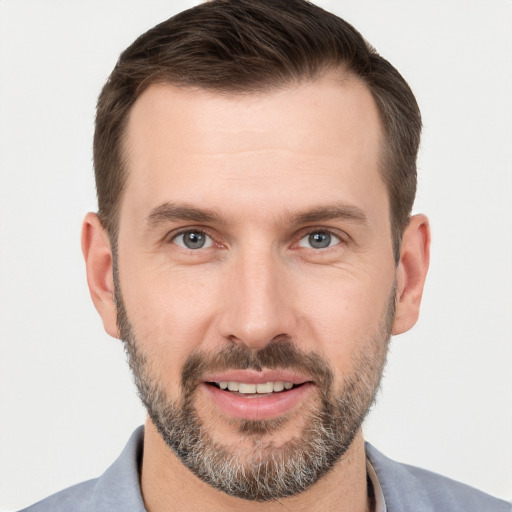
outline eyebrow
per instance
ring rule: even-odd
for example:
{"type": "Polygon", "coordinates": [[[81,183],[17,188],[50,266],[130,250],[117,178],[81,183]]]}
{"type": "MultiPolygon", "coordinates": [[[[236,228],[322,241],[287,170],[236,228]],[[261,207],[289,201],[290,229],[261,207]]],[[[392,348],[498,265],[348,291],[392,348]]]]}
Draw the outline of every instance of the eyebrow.
{"type": "Polygon", "coordinates": [[[172,221],[184,220],[201,223],[214,223],[223,224],[225,223],[219,215],[210,210],[193,207],[189,205],[177,203],[166,202],[152,209],[148,216],[145,218],[147,225],[151,228],[155,228],[162,224],[172,221]]]}
{"type": "MultiPolygon", "coordinates": [[[[201,223],[213,223],[225,226],[226,222],[219,214],[211,210],[198,208],[193,206],[181,203],[166,202],[154,208],[153,208],[145,220],[150,230],[168,222],[184,220],[201,223]]],[[[367,222],[367,217],[363,210],[356,206],[344,204],[335,204],[333,205],[321,206],[308,210],[291,214],[289,222],[293,225],[299,225],[308,224],[330,220],[341,219],[366,224],[367,222]]]]}
{"type": "Polygon", "coordinates": [[[356,206],[344,204],[337,204],[333,205],[322,206],[303,212],[299,212],[292,217],[292,223],[298,225],[331,220],[340,219],[366,224],[368,219],[363,210],[356,206]]]}

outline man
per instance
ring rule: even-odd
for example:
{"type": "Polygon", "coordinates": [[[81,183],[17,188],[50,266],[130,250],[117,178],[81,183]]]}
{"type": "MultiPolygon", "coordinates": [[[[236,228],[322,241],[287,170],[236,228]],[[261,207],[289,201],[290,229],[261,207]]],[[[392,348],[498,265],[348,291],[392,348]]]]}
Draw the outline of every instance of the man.
{"type": "Polygon", "coordinates": [[[467,487],[423,471],[393,463],[363,441],[360,425],[374,400],[384,365],[390,335],[408,331],[416,321],[429,259],[429,227],[425,216],[410,216],[416,185],[415,165],[421,122],[415,99],[403,78],[346,23],[303,1],[245,1],[213,1],[191,9],[149,31],[124,52],[99,98],[94,150],[99,212],[85,217],[82,243],[92,298],[108,333],[124,341],[138,389],[149,415],[145,428],[136,432],[118,461],[99,479],[71,488],[34,506],[33,510],[270,510],[285,507],[295,510],[509,510],[510,506],[467,487]]]}

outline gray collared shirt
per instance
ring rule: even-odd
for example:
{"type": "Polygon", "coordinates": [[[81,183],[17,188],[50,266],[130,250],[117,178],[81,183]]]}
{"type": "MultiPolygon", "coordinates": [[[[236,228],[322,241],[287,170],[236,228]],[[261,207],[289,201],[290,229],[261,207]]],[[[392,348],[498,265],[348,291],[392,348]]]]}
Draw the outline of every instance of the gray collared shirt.
{"type": "MultiPolygon", "coordinates": [[[[433,473],[417,468],[397,463],[387,458],[370,445],[366,443],[366,452],[370,467],[374,469],[374,475],[370,474],[377,500],[384,512],[512,512],[512,507],[504,501],[499,500],[470,487],[433,473]]],[[[20,512],[145,512],[140,486],[139,470],[142,456],[143,444],[143,427],[139,427],[132,435],[121,455],[99,478],[84,482],[57,493],[20,512]]]]}

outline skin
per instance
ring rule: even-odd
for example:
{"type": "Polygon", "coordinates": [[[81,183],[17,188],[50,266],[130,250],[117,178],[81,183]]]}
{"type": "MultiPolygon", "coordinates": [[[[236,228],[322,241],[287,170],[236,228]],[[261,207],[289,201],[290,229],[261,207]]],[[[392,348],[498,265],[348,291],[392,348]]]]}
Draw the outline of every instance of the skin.
{"type": "MultiPolygon", "coordinates": [[[[139,344],[151,360],[153,374],[173,399],[179,398],[181,369],[187,357],[195,350],[213,352],[232,342],[257,351],[280,336],[290,337],[302,351],[319,353],[331,366],[337,387],[343,385],[343,376],[349,374],[365,340],[375,334],[386,311],[391,291],[396,282],[396,312],[392,334],[404,332],[416,323],[428,264],[430,235],[426,217],[414,215],[404,233],[398,266],[393,257],[388,196],[378,168],[383,138],[377,107],[368,89],[354,77],[337,73],[310,82],[265,93],[233,97],[190,88],[178,89],[168,85],[152,85],[137,100],[130,115],[126,139],[128,178],[120,210],[118,248],[120,281],[126,310],[139,344]],[[180,204],[214,213],[216,219],[202,220],[168,217],[149,220],[159,206],[180,204]],[[181,229],[201,229],[211,237],[211,246],[196,251],[181,246],[181,229]],[[334,235],[331,246],[320,250],[308,246],[308,234],[326,230],[334,235]],[[316,220],[299,215],[321,209],[345,213],[316,220]]],[[[256,503],[231,497],[208,486],[189,472],[168,448],[148,418],[146,425],[141,483],[147,510],[267,510],[289,508],[295,510],[368,510],[364,446],[361,431],[337,465],[309,490],[278,502],[256,503]]],[[[111,243],[94,213],[85,218],[82,242],[92,298],[108,333],[118,338],[113,292],[111,243]]],[[[252,441],[238,431],[234,422],[205,393],[199,392],[196,409],[217,440],[250,450],[252,441]]],[[[316,405],[317,395],[313,386],[287,414],[288,427],[267,435],[278,445],[300,434],[306,412],[316,405]]]]}

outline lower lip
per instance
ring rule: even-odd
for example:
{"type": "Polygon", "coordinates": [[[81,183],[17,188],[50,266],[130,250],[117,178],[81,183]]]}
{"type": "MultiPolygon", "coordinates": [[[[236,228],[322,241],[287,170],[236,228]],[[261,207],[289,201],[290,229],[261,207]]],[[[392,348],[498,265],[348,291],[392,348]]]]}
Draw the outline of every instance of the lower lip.
{"type": "Polygon", "coordinates": [[[240,419],[255,420],[262,420],[273,419],[286,414],[290,412],[313,391],[314,384],[310,383],[305,383],[299,386],[286,391],[273,393],[266,395],[246,395],[222,390],[209,384],[203,383],[201,386],[222,412],[229,417],[240,419]]]}

